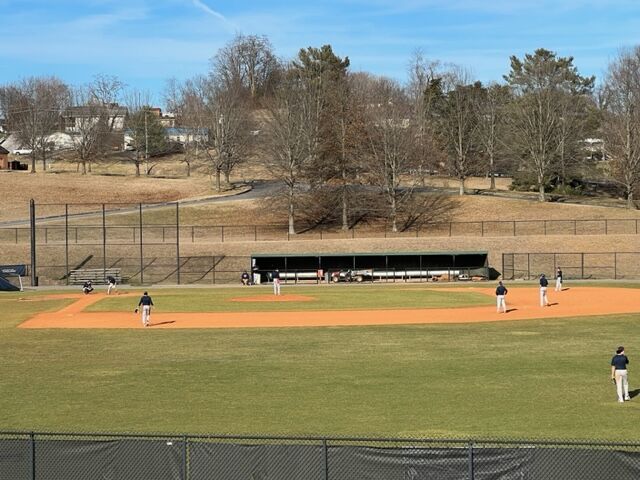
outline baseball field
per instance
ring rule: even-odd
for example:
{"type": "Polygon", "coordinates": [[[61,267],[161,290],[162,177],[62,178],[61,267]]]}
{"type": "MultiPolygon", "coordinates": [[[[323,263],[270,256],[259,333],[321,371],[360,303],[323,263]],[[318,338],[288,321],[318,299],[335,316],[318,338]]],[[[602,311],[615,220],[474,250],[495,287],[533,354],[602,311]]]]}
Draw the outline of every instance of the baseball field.
{"type": "Polygon", "coordinates": [[[0,412],[3,428],[16,430],[341,435],[537,438],[639,440],[640,433],[620,426],[632,425],[640,410],[634,348],[639,343],[640,287],[614,283],[607,285],[573,285],[561,292],[550,292],[551,307],[539,308],[535,285],[509,286],[507,314],[496,314],[492,286],[357,285],[284,287],[282,297],[275,298],[268,287],[165,289],[150,290],[155,304],[149,328],[143,328],[135,309],[141,290],[121,291],[115,297],[97,293],[85,296],[69,290],[1,294],[0,299],[0,393],[0,412]],[[609,378],[609,361],[617,345],[624,344],[630,357],[632,401],[619,405],[609,378]]]}

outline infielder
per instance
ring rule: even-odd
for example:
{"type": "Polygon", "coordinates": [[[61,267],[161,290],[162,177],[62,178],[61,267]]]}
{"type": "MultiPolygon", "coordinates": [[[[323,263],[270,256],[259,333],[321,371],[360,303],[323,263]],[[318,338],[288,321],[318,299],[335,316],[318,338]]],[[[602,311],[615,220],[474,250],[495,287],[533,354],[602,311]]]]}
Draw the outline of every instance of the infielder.
{"type": "Polygon", "coordinates": [[[616,386],[618,400],[619,404],[630,400],[628,381],[628,377],[627,366],[629,362],[623,346],[619,346],[616,351],[616,355],[611,359],[611,379],[615,382],[616,386]]]}
{"type": "Polygon", "coordinates": [[[116,279],[112,276],[107,276],[106,281],[107,279],[108,286],[107,291],[107,295],[109,295],[113,291],[115,292],[117,288],[117,283],[116,279]]]}
{"type": "Polygon", "coordinates": [[[556,291],[561,291],[562,289],[562,281],[563,283],[562,271],[560,267],[558,265],[556,275],[555,290],[556,291]]]}
{"type": "Polygon", "coordinates": [[[539,292],[540,290],[540,307],[549,306],[548,298],[547,297],[547,293],[548,281],[544,274],[541,274],[540,277],[539,283],[540,287],[539,292]]]}
{"type": "Polygon", "coordinates": [[[507,288],[503,284],[500,280],[496,289],[497,308],[497,312],[500,313],[500,308],[502,307],[504,313],[507,313],[507,309],[506,304],[505,297],[508,292],[507,288]]]}
{"type": "Polygon", "coordinates": [[[150,326],[150,318],[151,308],[154,304],[151,298],[146,290],[143,295],[140,299],[138,306],[135,310],[135,313],[138,313],[140,307],[142,307],[142,322],[144,327],[150,326]]]}
{"type": "Polygon", "coordinates": [[[281,293],[280,277],[279,270],[277,269],[272,273],[273,289],[274,295],[280,295],[281,293]]]}

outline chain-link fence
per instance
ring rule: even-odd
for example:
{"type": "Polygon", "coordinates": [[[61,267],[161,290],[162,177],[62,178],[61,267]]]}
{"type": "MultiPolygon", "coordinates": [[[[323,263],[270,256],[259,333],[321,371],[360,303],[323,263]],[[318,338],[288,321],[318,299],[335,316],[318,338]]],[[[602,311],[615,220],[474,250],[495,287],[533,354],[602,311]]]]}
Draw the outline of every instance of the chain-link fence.
{"type": "Polygon", "coordinates": [[[528,280],[536,278],[543,273],[551,277],[555,274],[557,267],[562,268],[564,279],[640,279],[640,252],[590,252],[588,253],[503,253],[502,258],[502,277],[506,280],[523,279],[528,280]]]}
{"type": "Polygon", "coordinates": [[[567,442],[557,441],[412,439],[231,436],[73,434],[0,432],[0,480],[75,480],[98,479],[141,480],[208,480],[213,479],[236,480],[351,480],[356,479],[379,480],[459,479],[478,480],[591,480],[640,478],[640,443],[567,442]]]}

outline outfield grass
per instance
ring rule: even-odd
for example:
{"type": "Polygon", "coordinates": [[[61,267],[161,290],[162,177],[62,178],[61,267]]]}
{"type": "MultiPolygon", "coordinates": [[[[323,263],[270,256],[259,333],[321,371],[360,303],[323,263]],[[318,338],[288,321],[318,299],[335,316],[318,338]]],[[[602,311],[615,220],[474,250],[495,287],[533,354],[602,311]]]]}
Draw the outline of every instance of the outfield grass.
{"type": "MultiPolygon", "coordinates": [[[[609,376],[609,360],[616,345],[626,344],[631,361],[630,382],[635,395],[639,381],[634,368],[640,336],[635,315],[475,324],[322,328],[174,330],[22,330],[14,327],[39,309],[56,310],[70,301],[17,302],[17,294],[0,295],[0,393],[0,428],[32,430],[282,434],[555,438],[640,440],[640,433],[631,427],[640,413],[640,395],[624,405],[617,404],[609,376]]],[[[203,290],[200,294],[214,298],[227,294],[221,290],[203,290]]],[[[165,306],[165,293],[159,290],[154,297],[165,306]]],[[[113,298],[108,303],[124,301],[129,310],[131,299],[113,298]]],[[[340,289],[346,295],[353,296],[355,289],[340,289]]]]}
{"type": "MultiPolygon", "coordinates": [[[[340,285],[324,288],[294,287],[282,286],[282,293],[313,297],[313,300],[297,302],[239,302],[232,299],[267,295],[271,295],[271,287],[161,290],[151,292],[156,306],[156,311],[177,312],[212,312],[277,311],[389,309],[400,309],[460,307],[479,305],[494,305],[494,299],[484,294],[462,290],[458,292],[433,289],[429,290],[416,286],[409,286],[405,288],[358,285],[346,286],[340,285]]],[[[87,311],[130,311],[139,298],[131,298],[114,296],[103,300],[89,307],[87,311]]]]}

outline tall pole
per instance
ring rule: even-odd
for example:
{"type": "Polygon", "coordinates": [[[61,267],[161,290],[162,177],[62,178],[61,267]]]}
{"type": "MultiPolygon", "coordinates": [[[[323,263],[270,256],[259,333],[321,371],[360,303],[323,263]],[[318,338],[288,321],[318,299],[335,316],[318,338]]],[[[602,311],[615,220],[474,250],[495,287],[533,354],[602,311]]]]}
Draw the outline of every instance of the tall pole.
{"type": "Polygon", "coordinates": [[[147,111],[145,108],[144,116],[145,138],[145,174],[147,175],[149,174],[148,167],[148,132],[147,115],[147,111]]]}
{"type": "Polygon", "coordinates": [[[68,217],[68,204],[65,204],[65,276],[67,285],[69,285],[69,240],[68,217]]]}
{"type": "Polygon", "coordinates": [[[180,274],[180,230],[179,207],[179,202],[176,202],[176,248],[177,270],[177,283],[179,284],[181,283],[180,274]]]}
{"type": "Polygon", "coordinates": [[[142,206],[142,202],[139,205],[139,223],[140,233],[139,237],[140,263],[140,283],[143,284],[144,282],[144,270],[143,247],[143,223],[142,206]]]}
{"type": "Polygon", "coordinates": [[[102,207],[102,223],[103,245],[103,279],[106,275],[106,218],[105,205],[103,202],[102,207]]]}
{"type": "Polygon", "coordinates": [[[36,225],[35,206],[35,202],[32,198],[30,201],[30,227],[31,271],[31,286],[38,286],[37,272],[36,263],[36,225]]]}

